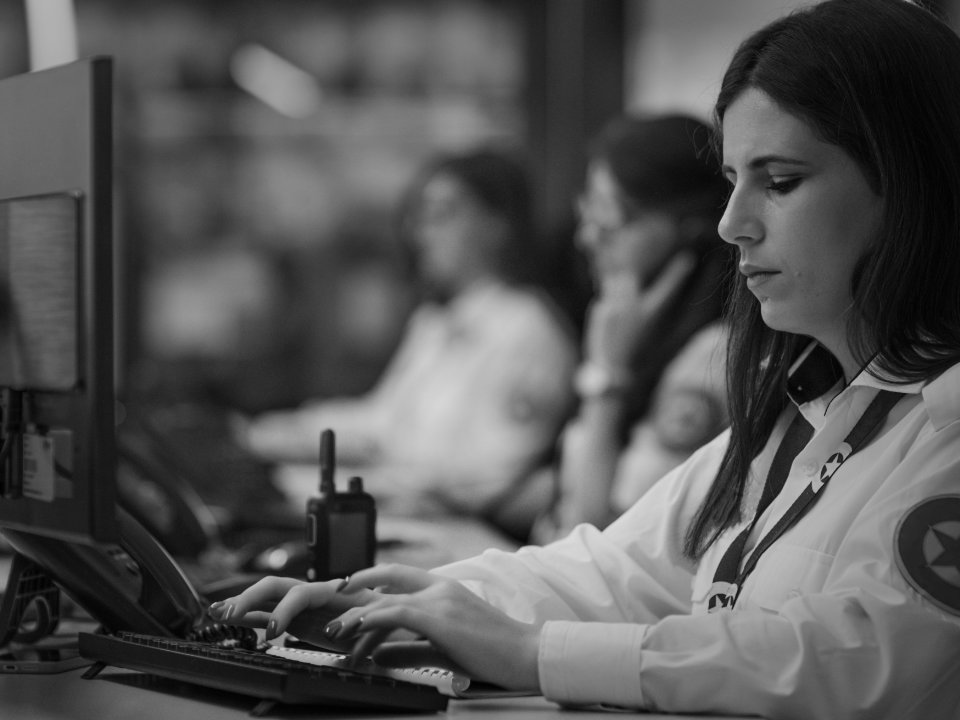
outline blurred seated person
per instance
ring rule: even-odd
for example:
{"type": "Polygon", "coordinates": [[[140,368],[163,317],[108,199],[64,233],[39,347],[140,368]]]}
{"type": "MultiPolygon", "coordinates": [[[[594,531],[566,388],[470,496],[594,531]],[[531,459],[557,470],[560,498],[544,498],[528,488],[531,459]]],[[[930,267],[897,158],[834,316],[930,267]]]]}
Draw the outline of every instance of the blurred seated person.
{"type": "Polygon", "coordinates": [[[477,514],[515,478],[526,473],[549,453],[573,405],[572,378],[578,355],[574,330],[546,295],[527,281],[536,265],[530,182],[524,169],[507,154],[483,149],[436,158],[420,172],[402,204],[402,228],[411,245],[426,298],[409,319],[400,346],[376,385],[364,396],[311,400],[296,410],[267,414],[252,420],[244,429],[246,444],[261,456],[279,462],[316,462],[320,432],[327,427],[335,431],[338,465],[362,477],[381,510],[400,514],[442,512],[477,514]]]}
{"type": "Polygon", "coordinates": [[[602,529],[631,506],[669,471],[681,464],[700,446],[720,433],[728,424],[725,378],[725,348],[727,329],[724,323],[717,321],[698,331],[666,369],[656,389],[647,413],[631,427],[625,443],[619,442],[618,426],[624,410],[622,401],[613,392],[584,397],[578,417],[568,425],[563,438],[558,474],[558,495],[550,513],[541,518],[534,533],[534,541],[543,543],[567,533],[579,523],[588,522],[602,529]]]}
{"type": "Polygon", "coordinates": [[[645,492],[653,482],[725,427],[727,420],[723,369],[722,288],[730,268],[729,251],[716,232],[727,189],[709,147],[710,128],[695,118],[675,114],[652,117],[619,116],[604,126],[589,148],[585,193],[578,199],[579,225],[576,239],[589,258],[596,291],[586,316],[582,361],[574,379],[579,399],[578,412],[564,431],[557,466],[530,484],[512,508],[502,508],[500,524],[516,527],[545,503],[543,487],[552,485],[553,507],[539,518],[529,539],[542,543],[584,521],[602,527],[645,492]]]}

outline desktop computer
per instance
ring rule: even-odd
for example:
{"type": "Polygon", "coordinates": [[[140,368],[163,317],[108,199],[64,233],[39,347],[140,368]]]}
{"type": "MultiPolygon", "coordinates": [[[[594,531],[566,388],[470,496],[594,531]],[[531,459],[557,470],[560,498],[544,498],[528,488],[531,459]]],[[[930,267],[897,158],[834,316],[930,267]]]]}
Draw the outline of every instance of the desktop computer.
{"type": "Polygon", "coordinates": [[[15,553],[0,609],[0,653],[14,645],[30,645],[57,628],[60,592],[64,592],[100,626],[95,633],[81,635],[79,649],[86,659],[156,673],[274,701],[356,707],[435,710],[446,706],[446,697],[422,685],[311,666],[266,655],[248,633],[212,626],[205,603],[164,546],[120,504],[114,352],[114,254],[112,232],[113,59],[95,57],[0,81],[0,533],[15,553]],[[237,640],[242,647],[220,647],[222,639],[237,640]]]}

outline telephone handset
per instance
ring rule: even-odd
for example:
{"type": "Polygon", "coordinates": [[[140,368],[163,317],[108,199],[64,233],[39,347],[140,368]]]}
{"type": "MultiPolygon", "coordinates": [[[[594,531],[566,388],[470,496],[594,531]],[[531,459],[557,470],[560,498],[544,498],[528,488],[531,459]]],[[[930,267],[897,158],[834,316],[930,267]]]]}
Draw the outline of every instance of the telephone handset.
{"type": "Polygon", "coordinates": [[[174,560],[147,530],[128,513],[118,507],[119,543],[110,545],[88,545],[6,528],[1,531],[15,551],[41,567],[49,577],[108,631],[123,630],[172,637],[185,637],[204,623],[206,616],[204,603],[174,560]]]}
{"type": "Polygon", "coordinates": [[[157,538],[166,550],[178,558],[194,558],[220,543],[220,531],[215,514],[173,463],[168,461],[151,436],[128,419],[119,429],[117,435],[117,488],[120,504],[157,538]]]}

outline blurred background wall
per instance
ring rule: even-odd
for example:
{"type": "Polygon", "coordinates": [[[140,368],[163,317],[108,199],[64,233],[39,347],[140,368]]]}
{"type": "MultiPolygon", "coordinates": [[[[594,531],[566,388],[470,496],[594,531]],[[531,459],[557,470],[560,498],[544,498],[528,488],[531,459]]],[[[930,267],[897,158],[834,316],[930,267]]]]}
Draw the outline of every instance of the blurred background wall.
{"type": "MultiPolygon", "coordinates": [[[[624,109],[648,112],[679,109],[707,117],[727,59],[745,34],[804,1],[798,0],[164,0],[34,0],[64,6],[75,18],[78,55],[112,54],[116,68],[118,307],[121,366],[129,392],[206,400],[251,412],[295,404],[307,397],[359,392],[370,386],[390,356],[414,297],[393,226],[398,197],[420,162],[436,151],[487,142],[521,151],[536,178],[542,236],[556,265],[554,292],[575,319],[583,303],[567,282],[579,261],[571,246],[572,204],[583,174],[583,144],[606,118],[624,109]]],[[[0,2],[0,78],[31,69],[24,0],[0,2]]],[[[950,18],[956,18],[960,0],[943,0],[935,6],[950,18]]]]}

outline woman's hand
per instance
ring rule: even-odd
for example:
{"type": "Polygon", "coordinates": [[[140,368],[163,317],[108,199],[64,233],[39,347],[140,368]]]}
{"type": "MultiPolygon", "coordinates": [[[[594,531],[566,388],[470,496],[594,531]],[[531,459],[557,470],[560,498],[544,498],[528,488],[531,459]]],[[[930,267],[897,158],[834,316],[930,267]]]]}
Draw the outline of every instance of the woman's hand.
{"type": "Polygon", "coordinates": [[[342,579],[311,583],[287,577],[265,577],[238,595],[212,604],[209,609],[210,617],[220,622],[251,627],[266,628],[266,639],[272,639],[285,631],[306,642],[348,653],[352,645],[352,639],[335,642],[324,630],[328,623],[354,604],[368,601],[373,593],[365,590],[348,594],[339,592],[345,583],[342,579]]]}
{"type": "Polygon", "coordinates": [[[362,657],[372,654],[380,664],[396,666],[440,666],[460,670],[477,679],[492,682],[510,689],[539,691],[538,667],[539,627],[516,621],[466,589],[462,584],[425,571],[400,565],[383,565],[358,572],[348,579],[309,583],[286,577],[266,577],[236,596],[211,605],[210,615],[220,622],[265,628],[268,640],[286,631],[304,641],[362,657]]]}
{"type": "Polygon", "coordinates": [[[460,670],[473,678],[498,684],[509,689],[539,692],[538,659],[540,627],[514,620],[455,581],[418,569],[397,565],[382,565],[352,574],[342,592],[350,594],[376,588],[364,603],[355,605],[327,627],[335,629],[335,638],[351,635],[358,637],[353,652],[360,657],[370,654],[381,664],[397,666],[438,665],[460,670]],[[383,642],[390,633],[398,629],[407,630],[426,640],[412,643],[383,642]]]}
{"type": "Polygon", "coordinates": [[[603,278],[598,298],[592,303],[587,316],[585,340],[585,356],[587,360],[613,372],[629,373],[635,347],[647,340],[657,321],[677,296],[696,265],[695,258],[689,253],[683,252],[673,257],[649,287],[641,290],[633,274],[627,270],[622,274],[609,274],[603,278]]]}

